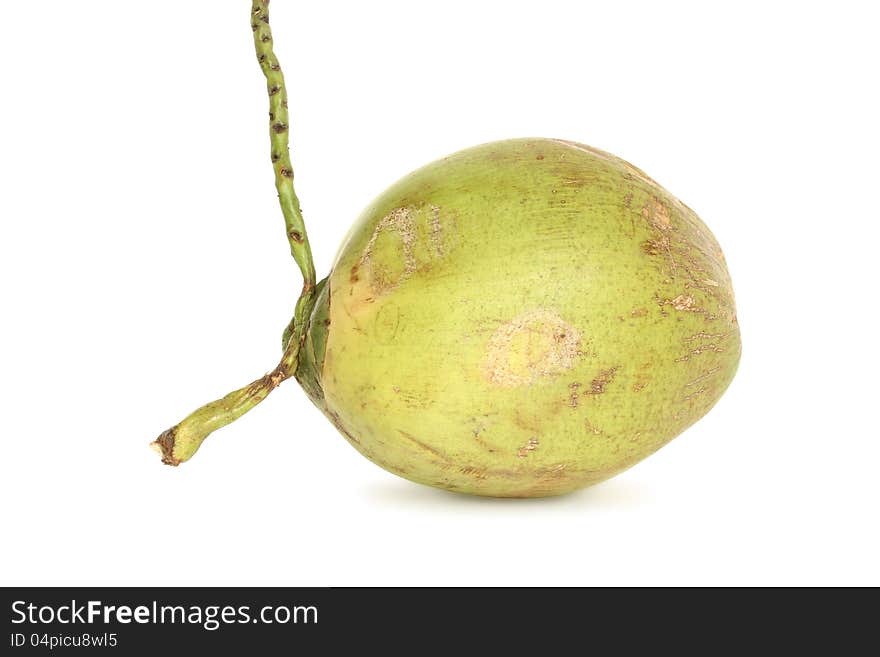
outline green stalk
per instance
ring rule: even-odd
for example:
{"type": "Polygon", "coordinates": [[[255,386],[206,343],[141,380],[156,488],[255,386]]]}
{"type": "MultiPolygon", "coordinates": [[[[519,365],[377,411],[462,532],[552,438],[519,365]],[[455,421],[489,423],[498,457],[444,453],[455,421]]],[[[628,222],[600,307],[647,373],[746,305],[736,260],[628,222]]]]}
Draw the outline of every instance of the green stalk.
{"type": "Polygon", "coordinates": [[[292,319],[284,335],[284,351],[281,361],[273,370],[247,385],[199,408],[179,423],[164,432],[150,445],[161,454],[163,463],[175,466],[191,458],[208,435],[242,416],[267,397],[273,389],[295,374],[298,365],[300,348],[304,339],[309,314],[313,305],[316,277],[311,251],[299,202],[293,186],[293,171],[289,151],[289,123],[287,90],[279,62],[274,53],[272,35],[269,25],[269,0],[253,0],[251,18],[257,59],[266,78],[269,101],[271,156],[279,199],[292,255],[303,277],[303,287],[292,319]]]}
{"type": "Polygon", "coordinates": [[[301,324],[305,319],[303,313],[307,299],[313,292],[316,282],[316,275],[309,243],[299,201],[293,186],[294,174],[289,152],[289,134],[290,128],[287,89],[281,68],[273,49],[273,39],[269,21],[269,0],[252,0],[252,28],[257,59],[266,78],[269,101],[269,129],[271,149],[271,159],[275,175],[275,183],[286,227],[286,232],[292,256],[299,266],[303,279],[303,289],[290,325],[285,333],[285,346],[295,324],[301,324]]]}

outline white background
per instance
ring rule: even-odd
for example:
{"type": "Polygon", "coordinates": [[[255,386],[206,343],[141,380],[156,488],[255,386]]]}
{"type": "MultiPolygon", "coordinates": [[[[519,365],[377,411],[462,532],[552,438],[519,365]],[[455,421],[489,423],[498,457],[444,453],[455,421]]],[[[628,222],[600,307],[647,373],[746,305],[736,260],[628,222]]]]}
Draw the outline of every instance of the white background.
{"type": "Polygon", "coordinates": [[[343,234],[364,205],[402,174],[459,148],[511,136],[546,136],[577,140],[613,152],[641,167],[700,214],[722,243],[734,278],[744,346],[741,368],[729,391],[709,415],[660,452],[607,483],[560,499],[517,501],[474,499],[424,488],[387,474],[354,452],[290,381],[246,417],[211,437],[194,460],[175,470],[161,465],[146,443],[194,408],[271,369],[300,284],[287,249],[269,167],[265,83],[255,61],[246,1],[90,3],[46,1],[4,4],[0,21],[0,279],[2,283],[2,421],[0,583],[7,585],[305,585],[880,584],[877,273],[880,209],[876,14],[861,2],[459,2],[272,2],[276,48],[289,80],[295,177],[320,273],[326,275],[343,234]]]}

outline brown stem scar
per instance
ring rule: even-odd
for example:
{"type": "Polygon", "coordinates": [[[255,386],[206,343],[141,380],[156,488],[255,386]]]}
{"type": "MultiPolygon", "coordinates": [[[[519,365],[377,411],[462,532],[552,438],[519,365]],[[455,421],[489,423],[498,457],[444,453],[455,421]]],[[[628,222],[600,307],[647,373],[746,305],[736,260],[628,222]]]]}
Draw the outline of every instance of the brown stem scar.
{"type": "Polygon", "coordinates": [[[175,443],[175,438],[177,425],[163,432],[151,445],[160,453],[162,462],[167,465],[176,466],[181,462],[173,456],[173,450],[175,443]]]}

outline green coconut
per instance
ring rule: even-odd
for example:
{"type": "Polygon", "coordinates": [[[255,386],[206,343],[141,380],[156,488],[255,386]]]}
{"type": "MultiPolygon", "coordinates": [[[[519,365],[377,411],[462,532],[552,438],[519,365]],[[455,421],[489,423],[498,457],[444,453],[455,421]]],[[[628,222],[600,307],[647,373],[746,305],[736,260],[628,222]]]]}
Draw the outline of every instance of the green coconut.
{"type": "MultiPolygon", "coordinates": [[[[277,368],[248,386],[202,408],[154,441],[166,462],[175,465],[189,458],[209,433],[248,411],[284,379],[295,376],[311,399],[360,453],[390,472],[419,483],[479,496],[528,497],[561,494],[608,479],[656,451],[709,411],[733,379],[741,352],[731,281],[718,242],[693,211],[634,166],[610,154],[578,143],[555,139],[517,139],[486,144],[445,157],[403,178],[374,200],[350,230],[328,277],[316,285],[287,155],[285,113],[281,133],[273,116],[273,159],[291,244],[306,279],[296,315],[285,333],[285,355],[277,368]]],[[[283,92],[283,80],[270,49],[261,62],[271,85],[283,92]]],[[[256,21],[256,48],[267,48],[268,21],[256,21]]],[[[256,0],[254,15],[268,17],[263,2],[256,0]]]]}

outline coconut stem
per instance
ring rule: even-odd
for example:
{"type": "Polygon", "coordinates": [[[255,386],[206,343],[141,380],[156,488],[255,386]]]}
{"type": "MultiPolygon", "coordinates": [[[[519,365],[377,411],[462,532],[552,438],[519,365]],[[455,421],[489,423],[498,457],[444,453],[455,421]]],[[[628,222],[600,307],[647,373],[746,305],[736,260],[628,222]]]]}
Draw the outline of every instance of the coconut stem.
{"type": "Polygon", "coordinates": [[[161,456],[164,463],[175,466],[189,459],[209,434],[241,417],[264,399],[276,387],[296,373],[301,345],[305,337],[308,315],[313,304],[316,280],[315,270],[300,205],[293,184],[293,171],[289,151],[289,118],[287,104],[287,91],[280,65],[273,51],[272,33],[269,24],[269,0],[252,0],[251,24],[258,61],[266,78],[269,98],[271,157],[279,199],[292,255],[302,273],[303,285],[291,322],[284,334],[284,351],[281,361],[272,371],[247,385],[199,408],[179,423],[161,434],[151,445],[161,456]]]}
{"type": "Polygon", "coordinates": [[[285,221],[287,237],[292,255],[299,267],[303,278],[303,288],[290,324],[285,332],[285,347],[296,326],[305,322],[304,311],[309,297],[313,294],[316,282],[316,274],[300,204],[293,185],[294,174],[289,151],[289,133],[290,129],[287,88],[281,68],[273,49],[273,39],[269,21],[269,0],[252,0],[251,23],[257,59],[266,78],[269,101],[269,130],[271,149],[271,160],[275,175],[275,183],[283,216],[285,221]]]}
{"type": "Polygon", "coordinates": [[[192,457],[204,440],[214,431],[236,420],[265,399],[272,390],[294,374],[296,369],[300,344],[299,340],[291,340],[288,345],[280,362],[275,369],[244,387],[234,391],[219,399],[204,405],[189,415],[178,424],[163,432],[151,445],[161,455],[163,463],[176,466],[192,457]]]}

